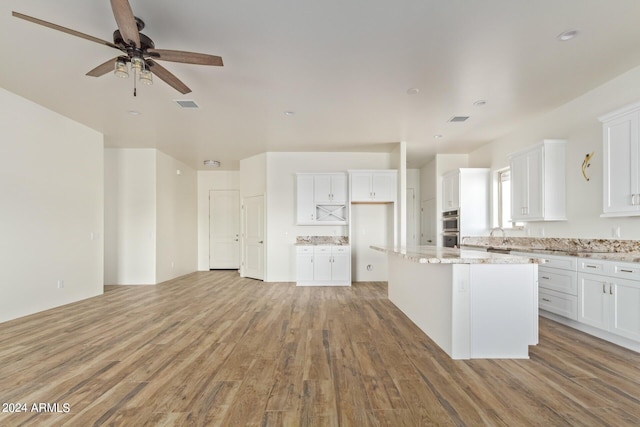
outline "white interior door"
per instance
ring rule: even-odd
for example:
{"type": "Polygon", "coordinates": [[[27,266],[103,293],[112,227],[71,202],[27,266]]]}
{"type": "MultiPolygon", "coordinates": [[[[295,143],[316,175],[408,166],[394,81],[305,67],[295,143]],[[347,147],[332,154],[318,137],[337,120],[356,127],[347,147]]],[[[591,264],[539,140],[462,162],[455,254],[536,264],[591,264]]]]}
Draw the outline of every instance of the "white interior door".
{"type": "Polygon", "coordinates": [[[265,274],[265,268],[264,264],[265,256],[264,252],[265,244],[265,217],[264,196],[258,196],[248,197],[243,199],[243,260],[242,276],[262,280],[264,280],[265,274]]]}
{"type": "Polygon", "coordinates": [[[421,203],[421,232],[420,245],[433,245],[442,246],[437,244],[436,237],[436,198],[432,199],[426,200],[421,203]]]}
{"type": "Polygon", "coordinates": [[[210,258],[209,265],[210,269],[239,269],[240,265],[240,244],[239,240],[240,226],[240,209],[239,192],[236,190],[221,190],[219,191],[210,191],[210,258]]]}

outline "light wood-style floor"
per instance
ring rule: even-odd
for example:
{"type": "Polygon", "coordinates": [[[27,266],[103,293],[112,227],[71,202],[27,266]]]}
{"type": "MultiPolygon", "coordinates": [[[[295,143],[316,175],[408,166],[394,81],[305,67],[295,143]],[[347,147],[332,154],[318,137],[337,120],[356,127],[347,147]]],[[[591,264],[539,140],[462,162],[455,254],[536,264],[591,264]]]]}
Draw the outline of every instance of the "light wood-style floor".
{"type": "Polygon", "coordinates": [[[205,426],[528,426],[635,426],[640,424],[640,355],[541,318],[540,345],[531,348],[531,360],[494,360],[452,361],[386,299],[386,283],[357,283],[351,288],[297,288],[293,283],[265,283],[239,278],[234,271],[199,272],[156,286],[108,286],[105,295],[0,324],[0,403],[43,403],[69,405],[69,413],[0,413],[0,426],[182,425],[205,426]]]}

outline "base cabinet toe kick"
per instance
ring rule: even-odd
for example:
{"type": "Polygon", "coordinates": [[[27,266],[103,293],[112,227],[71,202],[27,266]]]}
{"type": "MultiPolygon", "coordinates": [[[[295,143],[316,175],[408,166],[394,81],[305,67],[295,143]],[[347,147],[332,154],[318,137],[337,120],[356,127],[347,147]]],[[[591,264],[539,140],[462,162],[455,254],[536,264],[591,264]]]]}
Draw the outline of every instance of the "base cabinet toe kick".
{"type": "Polygon", "coordinates": [[[415,252],[407,254],[406,250],[394,248],[371,247],[388,253],[388,298],[432,340],[453,359],[525,359],[529,357],[529,346],[538,344],[538,260],[527,257],[440,248],[424,247],[425,254],[417,257],[415,252]]]}

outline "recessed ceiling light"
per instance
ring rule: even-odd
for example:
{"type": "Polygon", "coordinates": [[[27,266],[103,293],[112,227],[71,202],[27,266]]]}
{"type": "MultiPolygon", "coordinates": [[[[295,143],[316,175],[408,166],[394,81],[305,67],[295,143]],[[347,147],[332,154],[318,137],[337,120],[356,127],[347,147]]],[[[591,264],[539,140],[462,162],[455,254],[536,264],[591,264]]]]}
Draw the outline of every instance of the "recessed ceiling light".
{"type": "Polygon", "coordinates": [[[477,107],[485,106],[487,103],[487,101],[485,100],[478,100],[474,102],[473,105],[477,107]]]}
{"type": "Polygon", "coordinates": [[[433,136],[434,139],[439,139],[443,138],[443,135],[439,134],[436,134],[434,135],[433,136]]]}
{"type": "Polygon", "coordinates": [[[129,109],[128,114],[133,116],[137,116],[141,115],[141,112],[140,112],[136,110],[130,110],[129,109]]]}
{"type": "Polygon", "coordinates": [[[556,37],[558,41],[568,41],[574,38],[580,33],[576,30],[568,30],[561,33],[556,37]]]}
{"type": "Polygon", "coordinates": [[[295,112],[293,111],[284,111],[284,114],[287,116],[291,116],[295,115],[295,112]]]}
{"type": "Polygon", "coordinates": [[[419,93],[419,89],[417,88],[410,88],[405,92],[409,95],[414,95],[419,93]]]}
{"type": "Polygon", "coordinates": [[[214,160],[204,160],[203,164],[206,166],[213,167],[220,167],[221,165],[220,161],[214,160]]]}

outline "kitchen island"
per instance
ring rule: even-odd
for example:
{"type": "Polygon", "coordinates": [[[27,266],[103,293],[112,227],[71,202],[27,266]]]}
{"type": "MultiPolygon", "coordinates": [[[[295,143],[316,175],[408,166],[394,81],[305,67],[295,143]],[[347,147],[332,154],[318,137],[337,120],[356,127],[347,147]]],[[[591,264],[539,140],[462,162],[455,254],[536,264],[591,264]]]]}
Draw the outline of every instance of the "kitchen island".
{"type": "Polygon", "coordinates": [[[371,246],[371,248],[388,254],[388,295],[390,300],[453,359],[497,358],[512,359],[528,358],[528,346],[538,344],[538,263],[543,261],[535,258],[429,246],[422,246],[410,248],[371,246]]]}

